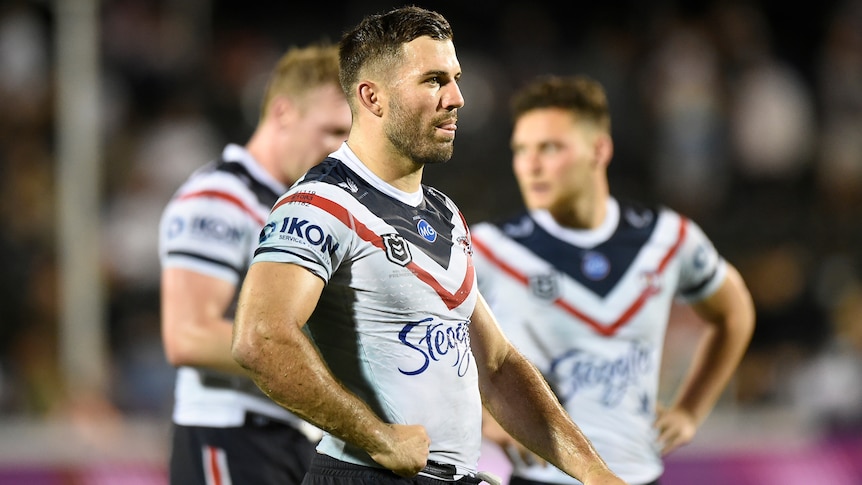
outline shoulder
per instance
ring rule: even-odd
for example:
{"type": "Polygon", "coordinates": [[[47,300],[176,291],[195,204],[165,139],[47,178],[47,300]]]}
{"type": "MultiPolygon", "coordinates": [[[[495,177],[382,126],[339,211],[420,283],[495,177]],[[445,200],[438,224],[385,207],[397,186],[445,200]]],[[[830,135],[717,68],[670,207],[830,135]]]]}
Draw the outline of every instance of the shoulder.
{"type": "Polygon", "coordinates": [[[314,184],[326,184],[340,186],[345,189],[349,189],[356,184],[357,177],[346,165],[336,158],[331,157],[327,157],[320,163],[311,168],[295,186],[314,184]]]}
{"type": "Polygon", "coordinates": [[[225,169],[226,163],[218,160],[204,165],[196,171],[183,183],[175,194],[175,198],[183,198],[195,193],[222,193],[244,198],[253,195],[252,182],[235,171],[225,169]]]}
{"type": "Polygon", "coordinates": [[[448,196],[440,190],[430,186],[423,185],[422,187],[425,198],[431,200],[431,201],[444,204],[457,210],[457,206],[453,200],[448,196]]]}
{"type": "Polygon", "coordinates": [[[660,205],[651,205],[640,202],[627,199],[618,199],[620,223],[620,229],[638,230],[642,230],[650,232],[658,225],[661,219],[666,219],[668,216],[675,217],[675,213],[667,208],[660,205]]]}
{"type": "Polygon", "coordinates": [[[299,197],[295,194],[307,194],[301,197],[308,197],[308,194],[317,194],[327,198],[337,200],[342,203],[350,203],[348,199],[361,199],[368,190],[367,185],[358,175],[338,159],[328,156],[325,160],[313,167],[288,191],[287,196],[294,194],[294,198],[299,197]]]}
{"type": "Polygon", "coordinates": [[[361,220],[368,221],[370,210],[365,206],[368,190],[364,182],[337,159],[327,158],[320,164],[314,167],[299,181],[290,188],[273,206],[270,218],[294,217],[320,222],[326,214],[340,221],[349,228],[361,220]]]}
{"type": "Polygon", "coordinates": [[[711,244],[709,238],[697,222],[688,216],[672,208],[665,206],[660,206],[656,209],[658,217],[658,220],[662,225],[663,230],[667,232],[677,232],[690,243],[706,243],[711,244]]]}
{"type": "Polygon", "coordinates": [[[649,205],[629,200],[619,200],[620,218],[618,233],[629,234],[641,233],[644,237],[650,235],[655,238],[669,239],[681,241],[696,238],[704,237],[698,225],[690,218],[672,208],[661,204],[649,205]]]}
{"type": "Polygon", "coordinates": [[[233,224],[245,224],[262,225],[272,205],[276,201],[278,194],[269,189],[264,190],[254,184],[232,172],[219,169],[220,164],[217,160],[202,167],[190,176],[176,192],[163,211],[163,217],[207,218],[220,221],[229,221],[233,224]]]}
{"type": "Polygon", "coordinates": [[[473,237],[482,240],[490,241],[499,238],[519,239],[532,233],[535,227],[535,223],[527,212],[523,211],[518,213],[509,215],[502,217],[479,222],[471,226],[471,233],[473,237]]]}

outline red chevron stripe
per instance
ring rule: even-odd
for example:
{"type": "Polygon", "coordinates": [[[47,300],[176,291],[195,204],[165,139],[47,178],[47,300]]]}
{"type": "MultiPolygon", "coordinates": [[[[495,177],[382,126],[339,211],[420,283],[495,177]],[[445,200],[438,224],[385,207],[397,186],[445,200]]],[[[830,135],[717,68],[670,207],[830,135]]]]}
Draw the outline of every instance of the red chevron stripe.
{"type": "MultiPolygon", "coordinates": [[[[273,207],[273,211],[286,203],[299,202],[315,206],[325,211],[353,230],[359,237],[384,251],[386,250],[381,237],[358,220],[344,207],[328,199],[315,194],[299,192],[284,198],[273,207]]],[[[475,274],[472,260],[468,259],[467,271],[460,287],[453,293],[447,290],[429,273],[412,261],[406,266],[414,275],[433,289],[450,310],[462,304],[470,294],[475,274]]]]}
{"type": "MultiPolygon", "coordinates": [[[[648,286],[640,294],[624,311],[617,319],[609,323],[603,323],[587,315],[572,304],[558,297],[553,303],[568,313],[582,321],[592,328],[598,333],[605,336],[613,336],[636,315],[652,294],[652,289],[648,286]]],[[[493,264],[517,281],[526,286],[530,283],[528,277],[496,256],[490,249],[487,244],[478,239],[474,236],[472,242],[475,249],[479,251],[493,264]]],[[[656,270],[659,275],[665,270],[669,262],[676,253],[684,240],[687,229],[687,219],[681,217],[676,240],[674,244],[663,257],[656,270]]]]}
{"type": "Polygon", "coordinates": [[[219,191],[211,190],[204,190],[202,191],[192,192],[179,196],[177,200],[184,200],[193,198],[204,197],[217,198],[228,202],[236,206],[254,218],[258,225],[263,226],[266,221],[258,215],[258,213],[244,204],[241,200],[231,194],[219,191]]]}

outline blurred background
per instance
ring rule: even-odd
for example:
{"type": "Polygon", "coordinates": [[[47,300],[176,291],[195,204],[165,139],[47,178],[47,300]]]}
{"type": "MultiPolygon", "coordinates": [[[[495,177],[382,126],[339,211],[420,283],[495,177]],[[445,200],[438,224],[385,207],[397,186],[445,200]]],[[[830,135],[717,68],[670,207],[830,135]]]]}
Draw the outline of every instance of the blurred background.
{"type": "MultiPolygon", "coordinates": [[[[466,105],[460,112],[455,155],[446,166],[426,169],[426,182],[451,195],[471,222],[502,217],[522,207],[510,166],[508,95],[534,75],[585,73],[605,84],[612,109],[616,154],[609,170],[615,196],[670,206],[698,221],[722,253],[741,270],[755,298],[759,320],[752,344],[732,384],[692,444],[670,456],[663,484],[862,484],[862,0],[693,2],[614,0],[588,3],[537,1],[414,2],[443,13],[454,26],[466,105]]],[[[323,2],[243,2],[223,0],[1,0],[0,5],[0,427],[0,484],[164,484],[174,373],[162,353],[159,323],[157,228],[159,214],[172,193],[192,170],[218,155],[226,142],[246,143],[256,123],[263,82],[276,59],[290,46],[338,38],[364,15],[400,4],[376,0],[323,2]]],[[[681,307],[674,312],[663,365],[663,391],[668,399],[687,363],[702,324],[681,307]]],[[[496,450],[486,447],[483,465],[504,473],[506,465],[496,450]]]]}

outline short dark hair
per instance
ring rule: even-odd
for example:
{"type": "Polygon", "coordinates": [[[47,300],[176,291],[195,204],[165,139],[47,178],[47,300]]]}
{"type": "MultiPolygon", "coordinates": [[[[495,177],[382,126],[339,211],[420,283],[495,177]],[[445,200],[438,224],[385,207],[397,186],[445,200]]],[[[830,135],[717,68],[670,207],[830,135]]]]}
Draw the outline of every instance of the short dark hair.
{"type": "Polygon", "coordinates": [[[401,46],[419,37],[428,36],[436,40],[453,40],[453,32],[448,21],[439,13],[415,6],[405,6],[393,9],[385,13],[366,16],[358,25],[344,34],[339,44],[340,67],[340,83],[349,100],[351,100],[353,86],[358,82],[362,69],[369,65],[382,67],[398,59],[401,53],[401,46]]]}
{"type": "Polygon", "coordinates": [[[600,83],[584,75],[565,77],[549,75],[540,77],[532,81],[515,93],[511,105],[513,120],[517,121],[523,114],[536,109],[551,108],[557,108],[569,111],[578,119],[590,122],[610,132],[610,115],[607,97],[604,89],[600,83]]]}

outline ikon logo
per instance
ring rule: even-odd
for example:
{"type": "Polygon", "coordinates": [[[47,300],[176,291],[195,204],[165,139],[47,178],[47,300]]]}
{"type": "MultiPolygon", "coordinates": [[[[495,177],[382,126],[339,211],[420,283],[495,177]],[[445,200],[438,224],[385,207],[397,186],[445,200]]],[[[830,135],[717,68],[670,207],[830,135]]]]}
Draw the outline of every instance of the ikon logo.
{"type": "Polygon", "coordinates": [[[259,238],[259,242],[263,242],[270,238],[274,233],[282,233],[302,239],[315,246],[320,246],[321,252],[328,252],[331,256],[338,249],[339,245],[336,241],[319,226],[311,223],[307,220],[294,217],[287,217],[282,220],[280,230],[276,221],[270,222],[262,228],[259,238]]]}

